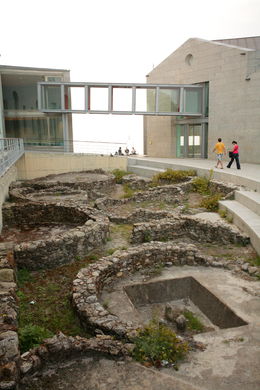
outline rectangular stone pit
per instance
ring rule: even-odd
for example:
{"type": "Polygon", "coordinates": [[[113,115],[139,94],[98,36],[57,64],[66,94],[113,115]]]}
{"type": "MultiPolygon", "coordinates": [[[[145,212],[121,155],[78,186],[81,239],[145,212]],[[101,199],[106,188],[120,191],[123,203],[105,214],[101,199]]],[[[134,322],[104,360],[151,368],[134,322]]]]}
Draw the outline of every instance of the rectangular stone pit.
{"type": "Polygon", "coordinates": [[[211,292],[196,280],[192,277],[185,277],[146,283],[129,285],[124,287],[125,291],[135,308],[156,303],[164,303],[189,298],[212,323],[222,329],[237,327],[248,324],[242,319],[231,309],[211,292]]]}

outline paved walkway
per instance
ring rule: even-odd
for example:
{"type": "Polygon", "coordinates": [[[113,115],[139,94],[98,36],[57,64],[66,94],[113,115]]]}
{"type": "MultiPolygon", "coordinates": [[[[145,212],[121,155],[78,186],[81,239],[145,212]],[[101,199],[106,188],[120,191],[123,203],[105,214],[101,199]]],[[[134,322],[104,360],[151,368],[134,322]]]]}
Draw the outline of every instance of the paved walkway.
{"type": "Polygon", "coordinates": [[[197,387],[173,376],[162,373],[155,369],[148,369],[136,363],[118,362],[104,358],[103,359],[91,358],[83,358],[76,360],[68,361],[65,363],[61,363],[48,368],[31,378],[19,386],[20,390],[90,390],[204,390],[204,387],[197,387]]]}
{"type": "MultiPolygon", "coordinates": [[[[237,170],[234,162],[230,169],[226,168],[228,160],[224,161],[224,169],[219,169],[215,168],[216,162],[215,160],[203,159],[191,159],[157,158],[136,156],[136,159],[142,161],[158,162],[160,164],[168,164],[179,168],[186,167],[197,169],[199,174],[206,173],[208,170],[213,169],[215,179],[227,182],[228,181],[239,185],[239,184],[260,192],[260,164],[255,164],[241,163],[241,170],[237,170]]],[[[135,158],[133,157],[129,157],[129,160],[135,158]]]]}

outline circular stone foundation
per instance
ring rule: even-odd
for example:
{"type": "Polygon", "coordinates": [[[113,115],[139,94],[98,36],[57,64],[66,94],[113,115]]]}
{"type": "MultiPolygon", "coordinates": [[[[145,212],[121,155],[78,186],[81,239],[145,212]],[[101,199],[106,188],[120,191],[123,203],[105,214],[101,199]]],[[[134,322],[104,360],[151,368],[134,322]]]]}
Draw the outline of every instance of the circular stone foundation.
{"type": "MultiPolygon", "coordinates": [[[[200,253],[194,245],[182,243],[175,244],[170,242],[164,243],[152,242],[143,245],[132,247],[125,251],[117,251],[111,256],[105,257],[96,263],[87,268],[81,269],[73,283],[73,302],[83,325],[87,328],[98,329],[122,337],[131,338],[135,331],[138,325],[131,320],[131,316],[126,318],[121,318],[114,312],[109,310],[101,297],[104,289],[112,289],[115,282],[128,277],[128,284],[132,277],[138,272],[147,271],[151,273],[164,269],[164,267],[181,266],[186,265],[196,267],[212,267],[230,270],[243,276],[243,263],[238,264],[234,261],[223,260],[221,261],[211,256],[206,256],[200,253]]],[[[139,293],[142,294],[142,287],[139,293]]]]}
{"type": "Polygon", "coordinates": [[[109,193],[115,186],[115,179],[113,174],[99,170],[76,172],[72,172],[55,175],[50,175],[45,177],[29,180],[14,183],[9,191],[10,199],[16,201],[47,201],[51,200],[60,201],[67,199],[86,201],[89,198],[94,199],[98,197],[104,196],[103,193],[109,193]]]}
{"type": "Polygon", "coordinates": [[[107,239],[109,232],[109,220],[96,210],[86,207],[73,205],[59,205],[50,203],[46,204],[28,202],[23,204],[6,204],[3,209],[3,220],[5,229],[10,228],[19,227],[23,229],[39,229],[48,226],[53,229],[55,227],[57,230],[55,235],[46,234],[46,236],[39,240],[22,242],[14,246],[14,256],[17,263],[18,267],[33,270],[56,267],[68,263],[86,255],[91,250],[102,245],[107,239]],[[62,231],[57,228],[60,226],[62,231]]]}

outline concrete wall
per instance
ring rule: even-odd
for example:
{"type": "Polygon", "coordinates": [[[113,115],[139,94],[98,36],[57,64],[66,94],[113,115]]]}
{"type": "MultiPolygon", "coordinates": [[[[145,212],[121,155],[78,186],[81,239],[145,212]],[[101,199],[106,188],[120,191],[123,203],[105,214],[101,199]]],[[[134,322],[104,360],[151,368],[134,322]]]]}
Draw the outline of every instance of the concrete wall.
{"type": "MultiPolygon", "coordinates": [[[[222,137],[225,144],[231,148],[232,139],[238,141],[240,148],[240,156],[242,162],[260,163],[260,155],[259,151],[260,137],[259,129],[260,125],[260,53],[249,49],[244,49],[194,38],[189,40],[167,58],[148,75],[147,82],[152,83],[192,84],[209,81],[209,117],[208,140],[208,157],[213,158],[212,150],[218,137],[222,137]],[[186,57],[191,53],[193,58],[189,65],[186,57]]],[[[173,150],[169,152],[169,139],[176,137],[174,123],[164,117],[147,117],[145,123],[145,149],[148,156],[161,157],[176,157],[176,149],[172,142],[173,150]]]]}
{"type": "Polygon", "coordinates": [[[18,172],[18,179],[24,180],[28,179],[32,179],[52,174],[98,169],[103,169],[106,171],[110,171],[114,169],[118,169],[127,170],[127,157],[121,156],[116,156],[112,157],[108,156],[96,156],[79,154],[61,153],[49,153],[29,152],[25,152],[24,156],[20,158],[16,165],[18,172]]]}
{"type": "Polygon", "coordinates": [[[12,166],[12,167],[8,169],[8,170],[4,175],[0,177],[0,233],[2,229],[2,204],[4,203],[8,196],[9,188],[10,184],[17,179],[17,170],[16,166],[12,166]]]}

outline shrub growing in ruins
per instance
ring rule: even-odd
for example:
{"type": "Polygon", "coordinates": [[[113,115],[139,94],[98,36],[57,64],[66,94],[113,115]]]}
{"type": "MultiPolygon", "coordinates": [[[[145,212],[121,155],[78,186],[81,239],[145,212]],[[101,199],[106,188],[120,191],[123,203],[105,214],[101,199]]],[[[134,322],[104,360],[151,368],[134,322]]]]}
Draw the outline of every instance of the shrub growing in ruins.
{"type": "Polygon", "coordinates": [[[187,310],[186,309],[183,313],[188,322],[187,323],[187,327],[192,330],[199,331],[197,332],[201,332],[204,330],[204,326],[198,318],[191,312],[187,310]]]}
{"type": "Polygon", "coordinates": [[[192,180],[192,186],[194,191],[199,193],[203,195],[206,195],[211,193],[210,188],[210,181],[212,180],[213,174],[213,170],[210,170],[209,177],[197,177],[192,180]]]}
{"type": "Polygon", "coordinates": [[[23,353],[27,351],[32,348],[39,346],[43,341],[45,339],[54,336],[51,332],[41,326],[29,324],[21,328],[20,328],[18,332],[21,352],[23,353]]]}
{"type": "Polygon", "coordinates": [[[114,169],[112,172],[112,173],[115,177],[116,183],[118,184],[122,184],[122,178],[125,176],[130,174],[131,173],[123,170],[118,169],[114,169]]]}
{"type": "Polygon", "coordinates": [[[193,170],[178,170],[168,169],[164,172],[160,173],[153,176],[152,181],[152,186],[155,186],[163,184],[172,184],[182,182],[186,180],[191,176],[195,176],[197,171],[193,170]]]}
{"type": "Polygon", "coordinates": [[[174,364],[185,356],[189,348],[187,343],[183,341],[170,329],[164,325],[157,322],[158,321],[153,320],[147,325],[143,328],[139,330],[139,335],[134,339],[135,346],[133,353],[133,358],[140,362],[151,364],[158,367],[162,366],[166,362],[169,364],[174,364]]]}
{"type": "Polygon", "coordinates": [[[216,195],[211,195],[205,198],[201,201],[200,206],[205,208],[210,211],[214,212],[218,210],[218,203],[222,196],[222,194],[214,194],[216,195]]]}
{"type": "Polygon", "coordinates": [[[128,184],[124,184],[123,187],[124,193],[122,197],[123,198],[129,198],[133,196],[134,194],[134,190],[131,188],[130,188],[128,184]]]}

